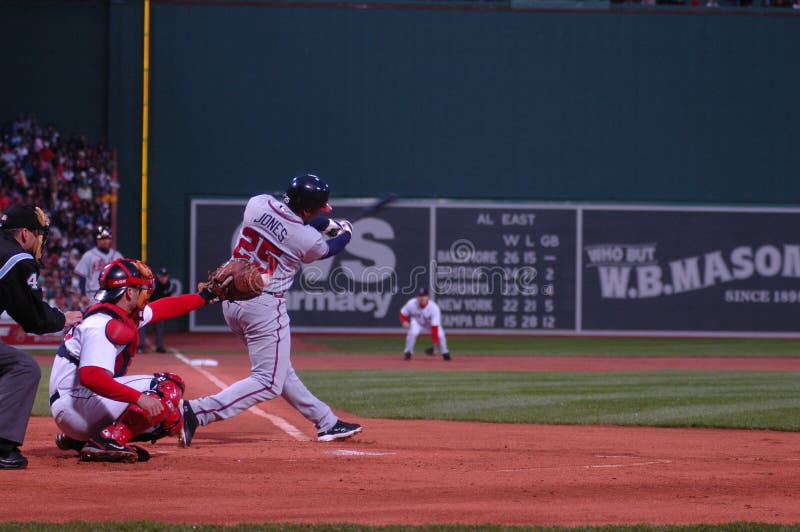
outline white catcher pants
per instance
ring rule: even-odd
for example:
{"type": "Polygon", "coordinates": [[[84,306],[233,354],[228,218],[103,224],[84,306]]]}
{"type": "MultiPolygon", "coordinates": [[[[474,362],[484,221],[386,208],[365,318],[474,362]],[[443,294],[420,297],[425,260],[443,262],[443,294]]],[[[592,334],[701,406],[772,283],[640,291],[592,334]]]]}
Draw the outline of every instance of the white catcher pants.
{"type": "Polygon", "coordinates": [[[291,343],[290,320],[286,310],[285,299],[265,293],[255,298],[244,301],[226,301],[222,303],[224,316],[230,328],[247,346],[251,364],[251,374],[214,395],[190,400],[191,406],[197,416],[200,425],[207,425],[212,422],[231,418],[262,402],[281,396],[315,426],[319,432],[328,430],[334,426],[338,419],[329,406],[312,394],[300,380],[292,366],[290,356],[291,343]]]}
{"type": "MultiPolygon", "coordinates": [[[[88,440],[114,421],[128,408],[129,403],[116,401],[96,394],[87,388],[81,387],[71,390],[58,390],[60,397],[51,404],[51,413],[58,428],[68,437],[82,441],[88,440]]],[[[150,384],[155,375],[131,375],[115,378],[116,381],[143,392],[151,389],[150,384]]],[[[152,428],[144,432],[152,432],[152,428]]]]}
{"type": "MultiPolygon", "coordinates": [[[[411,319],[409,329],[407,330],[405,352],[413,353],[414,346],[417,338],[421,332],[431,333],[431,327],[422,327],[416,319],[411,319]]],[[[443,327],[439,326],[438,334],[439,338],[439,342],[443,353],[448,353],[446,338],[443,327]]]]}

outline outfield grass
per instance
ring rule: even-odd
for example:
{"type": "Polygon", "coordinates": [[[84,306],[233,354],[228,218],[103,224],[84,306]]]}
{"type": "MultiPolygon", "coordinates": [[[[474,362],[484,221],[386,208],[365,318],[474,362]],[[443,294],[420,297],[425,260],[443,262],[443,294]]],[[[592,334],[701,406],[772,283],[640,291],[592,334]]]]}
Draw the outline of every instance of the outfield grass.
{"type": "Polygon", "coordinates": [[[48,366],[41,366],[42,375],[37,392],[33,409],[33,416],[50,416],[49,397],[49,380],[51,372],[51,366],[47,365],[48,366]]]}
{"type": "MultiPolygon", "coordinates": [[[[800,358],[800,341],[791,339],[683,338],[613,338],[504,336],[478,336],[452,335],[448,337],[448,349],[458,356],[481,355],[528,356],[625,357],[764,357],[800,358]]],[[[327,335],[294,333],[293,354],[403,354],[405,336],[399,331],[397,335],[327,335]]],[[[246,349],[231,336],[231,347],[199,347],[192,348],[192,354],[204,356],[246,355],[246,349]]],[[[420,336],[415,347],[418,354],[431,345],[429,336],[420,336]]],[[[47,350],[46,354],[51,355],[53,350],[47,350]]]]}
{"type": "MultiPolygon", "coordinates": [[[[456,336],[448,339],[449,350],[458,355],[580,356],[667,357],[800,357],[800,341],[781,339],[749,339],[625,338],[601,338],[490,336],[456,336]]],[[[303,341],[323,347],[326,352],[337,353],[387,353],[402,354],[404,347],[404,335],[395,336],[295,335],[303,341]]],[[[417,341],[416,349],[418,353],[430,345],[430,339],[422,336],[417,341]]],[[[317,352],[313,350],[295,348],[295,352],[317,352]]]]}
{"type": "Polygon", "coordinates": [[[800,373],[792,372],[695,371],[625,372],[494,372],[332,371],[301,371],[301,378],[316,395],[338,408],[365,417],[400,419],[433,419],[517,423],[573,424],[600,424],[768,429],[792,431],[800,430],[800,373]]]}
{"type": "MultiPolygon", "coordinates": [[[[394,419],[431,419],[515,423],[560,424],[603,424],[678,427],[708,427],[800,431],[800,372],[732,371],[564,372],[499,372],[354,370],[350,371],[306,370],[300,372],[302,379],[320,398],[338,408],[362,417],[394,419]]],[[[47,387],[50,368],[42,367],[43,374],[34,408],[34,415],[50,416],[47,387]]]]}

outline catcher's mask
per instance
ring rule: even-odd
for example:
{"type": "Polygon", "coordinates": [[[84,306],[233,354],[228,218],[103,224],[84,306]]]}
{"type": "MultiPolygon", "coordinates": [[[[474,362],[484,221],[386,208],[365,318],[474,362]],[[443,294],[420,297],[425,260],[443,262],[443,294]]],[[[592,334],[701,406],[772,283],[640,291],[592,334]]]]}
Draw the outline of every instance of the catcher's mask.
{"type": "Polygon", "coordinates": [[[297,212],[301,210],[306,210],[313,211],[319,209],[326,213],[331,212],[332,209],[328,202],[330,191],[329,185],[323,179],[311,174],[304,174],[293,177],[287,190],[284,201],[292,211],[297,212]]]}
{"type": "Polygon", "coordinates": [[[136,259],[122,258],[114,261],[104,267],[99,276],[100,290],[95,294],[94,299],[101,302],[115,302],[121,298],[127,288],[132,287],[142,287],[137,302],[137,309],[143,309],[152,294],[154,287],[154,277],[150,268],[144,263],[136,259]]]}
{"type": "Polygon", "coordinates": [[[35,234],[36,238],[35,242],[31,250],[30,250],[37,262],[41,262],[44,246],[48,236],[50,221],[46,213],[41,208],[28,205],[24,205],[16,204],[9,207],[0,218],[0,229],[16,229],[25,228],[35,234]]]}

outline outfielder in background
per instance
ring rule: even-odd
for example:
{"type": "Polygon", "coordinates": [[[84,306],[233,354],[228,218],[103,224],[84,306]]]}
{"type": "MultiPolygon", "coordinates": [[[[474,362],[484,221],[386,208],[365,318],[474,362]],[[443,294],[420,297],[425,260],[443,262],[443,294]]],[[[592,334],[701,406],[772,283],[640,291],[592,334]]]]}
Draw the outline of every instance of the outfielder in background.
{"type": "Polygon", "coordinates": [[[79,451],[82,461],[131,462],[148,460],[149,455],[145,449],[127,444],[134,441],[154,441],[169,435],[179,435],[182,424],[181,400],[185,385],[178,375],[168,372],[143,375],[127,375],[140,339],[139,328],[153,322],[174,318],[219,300],[210,291],[163,298],[148,305],[154,286],[154,277],[149,267],[138,260],[123,258],[114,261],[105,267],[99,276],[100,289],[95,296],[96,304],[89,308],[81,324],[69,330],[54,359],[49,387],[51,412],[61,433],[56,436],[56,444],[60,449],[79,451]]]}
{"type": "Polygon", "coordinates": [[[428,332],[432,335],[433,347],[424,351],[427,355],[441,354],[445,361],[452,360],[447,347],[445,332],[441,325],[441,311],[437,304],[431,300],[427,288],[420,288],[416,296],[408,301],[402,308],[400,312],[401,325],[407,329],[404,359],[410,361],[416,340],[421,332],[428,332]]]}
{"type": "Polygon", "coordinates": [[[86,251],[81,257],[78,263],[75,267],[74,273],[77,277],[81,294],[87,296],[91,299],[100,288],[98,281],[98,276],[105,266],[118,259],[123,257],[121,253],[111,247],[112,239],[110,228],[105,226],[99,226],[95,234],[96,240],[96,246],[86,251]]]}
{"type": "MultiPolygon", "coordinates": [[[[83,315],[78,311],[63,312],[44,303],[41,288],[38,282],[40,261],[49,226],[49,219],[41,209],[32,206],[15,204],[9,207],[0,218],[0,313],[6,311],[26,332],[40,334],[59,331],[80,321],[83,315]]],[[[18,448],[23,442],[41,376],[40,367],[30,355],[0,341],[0,469],[25,469],[29,462],[18,448]]]]}
{"type": "Polygon", "coordinates": [[[238,244],[234,248],[233,257],[246,260],[254,264],[264,273],[272,276],[261,295],[249,300],[223,303],[223,313],[228,326],[247,346],[251,363],[251,374],[215,395],[184,401],[184,425],[182,442],[189,447],[197,427],[233,417],[259,403],[281,396],[316,427],[318,441],[331,441],[350,437],[362,430],[360,425],[339,420],[330,407],[311,393],[295,373],[290,358],[291,332],[284,294],[290,287],[302,264],[330,257],[342,251],[351,239],[352,224],[344,220],[331,220],[318,214],[330,212],[328,184],[317,176],[304,174],[292,178],[283,201],[266,194],[250,198],[245,208],[238,244]]]}

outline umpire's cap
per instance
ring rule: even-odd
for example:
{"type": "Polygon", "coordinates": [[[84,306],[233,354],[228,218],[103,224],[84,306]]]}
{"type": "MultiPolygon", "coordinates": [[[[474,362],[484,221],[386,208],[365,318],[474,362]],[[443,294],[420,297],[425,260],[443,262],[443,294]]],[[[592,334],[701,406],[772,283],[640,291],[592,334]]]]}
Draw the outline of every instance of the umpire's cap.
{"type": "Polygon", "coordinates": [[[302,210],[307,210],[312,211],[318,209],[326,213],[332,210],[328,202],[330,191],[329,185],[323,179],[311,174],[302,174],[292,178],[286,193],[285,201],[291,210],[296,212],[302,210]]]}
{"type": "Polygon", "coordinates": [[[47,228],[41,224],[37,216],[35,207],[30,205],[15,204],[8,207],[0,218],[0,229],[11,229],[26,228],[32,230],[44,230],[47,228]]]}

